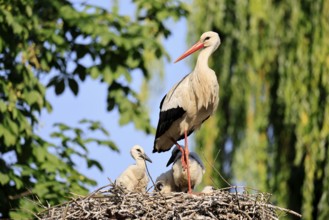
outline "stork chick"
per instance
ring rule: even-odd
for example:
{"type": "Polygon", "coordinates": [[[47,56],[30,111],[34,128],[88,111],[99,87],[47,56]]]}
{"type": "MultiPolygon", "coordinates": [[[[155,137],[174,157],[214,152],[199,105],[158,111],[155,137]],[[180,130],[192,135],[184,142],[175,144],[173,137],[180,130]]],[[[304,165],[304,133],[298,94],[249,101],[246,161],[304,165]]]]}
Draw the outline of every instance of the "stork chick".
{"type": "Polygon", "coordinates": [[[164,173],[163,173],[158,177],[157,177],[155,185],[155,190],[158,191],[162,193],[179,192],[179,191],[176,185],[175,184],[173,176],[173,170],[171,169],[164,173]]]}
{"type": "Polygon", "coordinates": [[[146,160],[152,163],[151,159],[146,155],[142,147],[138,145],[136,145],[131,148],[130,153],[132,157],[136,160],[136,164],[130,166],[116,179],[115,184],[129,191],[138,192],[145,192],[149,179],[146,172],[146,160]]]}
{"type": "MultiPolygon", "coordinates": [[[[181,158],[183,155],[181,150],[176,146],[172,151],[172,155],[167,164],[168,167],[171,163],[173,163],[173,167],[172,168],[173,172],[173,176],[174,182],[176,186],[179,190],[183,192],[187,192],[189,187],[188,186],[188,182],[187,171],[182,164],[181,158]]],[[[200,184],[202,180],[202,178],[205,172],[205,168],[203,163],[199,156],[194,152],[190,152],[189,155],[189,165],[190,175],[191,187],[193,190],[196,186],[200,184]]]]}
{"type": "Polygon", "coordinates": [[[201,193],[208,194],[215,192],[216,188],[215,190],[215,187],[208,185],[206,186],[205,186],[201,192],[201,193]]]}

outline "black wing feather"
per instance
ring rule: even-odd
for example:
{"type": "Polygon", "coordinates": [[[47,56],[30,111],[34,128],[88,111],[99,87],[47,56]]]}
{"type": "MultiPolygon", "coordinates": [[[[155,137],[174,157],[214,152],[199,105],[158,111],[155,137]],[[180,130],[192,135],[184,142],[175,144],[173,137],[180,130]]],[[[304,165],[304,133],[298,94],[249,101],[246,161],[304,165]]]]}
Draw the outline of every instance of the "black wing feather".
{"type": "MultiPolygon", "coordinates": [[[[163,111],[160,111],[159,118],[158,126],[157,127],[155,139],[159,137],[165,133],[175,121],[184,115],[186,111],[181,107],[176,107],[178,108],[174,108],[163,111]]],[[[163,103],[162,101],[161,104],[163,103]]]]}

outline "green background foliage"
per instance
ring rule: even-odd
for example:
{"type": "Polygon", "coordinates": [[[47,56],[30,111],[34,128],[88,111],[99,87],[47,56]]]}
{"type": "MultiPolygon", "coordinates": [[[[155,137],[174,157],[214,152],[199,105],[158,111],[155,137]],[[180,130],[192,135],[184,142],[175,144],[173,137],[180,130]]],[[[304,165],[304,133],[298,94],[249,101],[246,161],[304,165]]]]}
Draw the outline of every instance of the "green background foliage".
{"type": "MultiPolygon", "coordinates": [[[[220,85],[220,104],[216,115],[205,124],[197,134],[197,148],[232,183],[236,183],[273,193],[272,201],[280,205],[302,213],[304,219],[329,219],[329,152],[328,148],[329,137],[329,37],[329,0],[305,1],[270,1],[252,0],[246,1],[212,0],[207,1],[193,0],[192,15],[189,19],[190,36],[193,36],[192,42],[206,30],[218,31],[222,40],[222,44],[211,60],[210,65],[217,72],[220,85]]],[[[206,173],[205,184],[212,184],[212,178],[220,186],[226,186],[215,171],[206,173]]]]}
{"type": "Polygon", "coordinates": [[[93,143],[118,151],[117,147],[109,137],[109,133],[100,122],[82,118],[77,128],[59,122],[54,125],[51,142],[45,140],[36,134],[40,114],[42,110],[52,111],[52,106],[46,98],[45,93],[47,89],[53,89],[58,96],[68,89],[76,96],[79,92],[79,85],[89,78],[96,80],[108,86],[107,106],[108,112],[118,108],[120,115],[119,124],[124,125],[132,121],[136,128],[147,133],[153,133],[143,96],[131,88],[133,70],[141,71],[146,81],[152,77],[147,67],[146,60],[160,59],[168,56],[161,44],[160,40],[169,36],[170,32],[163,22],[170,18],[177,19],[187,13],[184,5],[176,1],[156,1],[134,0],[137,12],[134,17],[119,15],[116,3],[110,12],[100,8],[84,4],[76,5],[64,0],[18,0],[8,1],[0,0],[0,156],[0,216],[6,218],[26,218],[38,210],[36,204],[25,198],[26,196],[40,203],[53,205],[64,201],[70,192],[78,194],[87,194],[87,186],[96,185],[95,181],[76,171],[76,165],[72,158],[78,157],[86,161],[87,165],[102,170],[102,166],[99,162],[88,157],[88,144],[93,143]],[[103,139],[92,137],[96,131],[103,135],[103,139]],[[41,81],[45,79],[49,79],[45,86],[41,81]],[[86,65],[86,59],[90,65],[86,65]],[[11,155],[10,159],[6,156],[11,155]]]}

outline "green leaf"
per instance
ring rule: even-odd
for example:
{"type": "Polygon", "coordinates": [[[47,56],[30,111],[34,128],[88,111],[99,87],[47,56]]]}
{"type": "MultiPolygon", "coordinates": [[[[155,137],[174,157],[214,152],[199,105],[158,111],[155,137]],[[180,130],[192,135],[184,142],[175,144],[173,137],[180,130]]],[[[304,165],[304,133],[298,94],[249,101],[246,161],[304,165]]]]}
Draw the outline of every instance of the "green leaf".
{"type": "Polygon", "coordinates": [[[106,66],[103,71],[103,78],[106,83],[111,84],[113,81],[113,74],[108,66],[106,66]]]}
{"type": "Polygon", "coordinates": [[[12,134],[17,135],[19,132],[19,128],[15,121],[13,121],[9,119],[5,119],[4,124],[7,125],[7,129],[9,129],[10,130],[12,134]]]}
{"type": "Polygon", "coordinates": [[[121,112],[119,123],[121,125],[125,125],[129,123],[131,119],[130,116],[130,114],[126,112],[121,112]]]}
{"type": "Polygon", "coordinates": [[[11,175],[11,179],[13,180],[15,184],[15,188],[18,189],[22,189],[24,186],[24,184],[22,180],[18,177],[14,175],[11,175]]]}
{"type": "Polygon", "coordinates": [[[6,22],[10,25],[12,25],[14,23],[14,19],[12,15],[9,11],[1,11],[4,13],[6,20],[6,22]]]}
{"type": "Polygon", "coordinates": [[[94,79],[96,79],[99,75],[100,73],[97,67],[92,67],[90,70],[90,76],[94,79]]]}
{"type": "Polygon", "coordinates": [[[47,62],[51,62],[51,61],[53,57],[52,53],[50,51],[46,51],[46,58],[47,62]]]}
{"type": "Polygon", "coordinates": [[[70,78],[68,79],[69,85],[69,86],[71,90],[74,94],[75,95],[77,95],[79,90],[78,84],[74,79],[70,78]]]}
{"type": "Polygon", "coordinates": [[[28,17],[31,17],[32,15],[32,9],[28,4],[26,7],[26,12],[28,17]]]}
{"type": "Polygon", "coordinates": [[[113,141],[105,140],[100,140],[96,142],[100,145],[102,145],[107,146],[111,149],[115,151],[119,152],[119,150],[115,143],[113,141]]]}
{"type": "MultiPolygon", "coordinates": [[[[11,146],[15,144],[16,140],[16,136],[10,132],[9,131],[8,129],[3,129],[3,132],[4,142],[6,146],[11,146]]],[[[2,126],[0,125],[1,126],[0,129],[2,126]]]]}
{"type": "Polygon", "coordinates": [[[78,64],[74,72],[76,75],[77,73],[81,81],[84,81],[86,78],[86,68],[83,66],[79,64],[78,64]]]}
{"type": "Polygon", "coordinates": [[[64,79],[61,79],[60,81],[55,84],[55,91],[56,95],[59,95],[63,93],[65,88],[65,86],[64,79]]]}
{"type": "Polygon", "coordinates": [[[0,100],[0,112],[5,112],[7,108],[7,107],[4,101],[2,100],[0,100]]]}
{"type": "Polygon", "coordinates": [[[50,70],[47,60],[44,58],[42,58],[40,62],[41,66],[41,69],[45,71],[49,71],[50,70]]]}
{"type": "Polygon", "coordinates": [[[8,182],[9,184],[10,179],[8,175],[9,174],[6,174],[0,173],[0,183],[3,185],[7,184],[8,182]]]}
{"type": "Polygon", "coordinates": [[[58,76],[54,76],[56,77],[51,78],[47,84],[46,87],[48,88],[52,86],[56,85],[56,84],[60,79],[58,76]]]}
{"type": "Polygon", "coordinates": [[[35,103],[39,105],[41,108],[43,103],[42,95],[37,91],[34,90],[27,93],[23,93],[25,94],[25,98],[28,104],[31,105],[35,104],[35,103]]]}
{"type": "Polygon", "coordinates": [[[61,36],[54,34],[53,33],[52,38],[53,42],[58,45],[62,45],[64,42],[64,40],[61,36]]]}
{"type": "Polygon", "coordinates": [[[52,126],[57,127],[62,131],[71,130],[71,129],[72,128],[67,125],[63,123],[56,123],[52,126]]]}
{"type": "Polygon", "coordinates": [[[44,162],[48,153],[46,149],[42,147],[34,147],[33,150],[33,155],[36,157],[37,161],[42,162],[44,162]]]}
{"type": "Polygon", "coordinates": [[[95,166],[101,171],[103,171],[103,167],[101,165],[98,161],[90,159],[88,159],[87,162],[88,168],[92,168],[91,167],[95,166]]]}

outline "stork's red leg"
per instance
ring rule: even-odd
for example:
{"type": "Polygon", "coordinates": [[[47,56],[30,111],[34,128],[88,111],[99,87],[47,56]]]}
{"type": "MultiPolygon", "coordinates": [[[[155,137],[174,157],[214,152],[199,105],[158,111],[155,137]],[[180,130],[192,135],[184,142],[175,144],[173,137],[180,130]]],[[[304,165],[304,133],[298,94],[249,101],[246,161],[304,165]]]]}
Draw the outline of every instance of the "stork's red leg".
{"type": "Polygon", "coordinates": [[[188,141],[187,140],[187,132],[186,128],[184,132],[185,138],[185,156],[187,168],[187,172],[188,184],[188,193],[190,194],[192,193],[191,182],[190,172],[189,159],[188,141]]]}
{"type": "Polygon", "coordinates": [[[186,170],[187,168],[186,158],[184,148],[183,150],[183,146],[182,148],[175,140],[174,142],[175,144],[181,152],[182,154],[181,161],[183,169],[186,170]]]}

